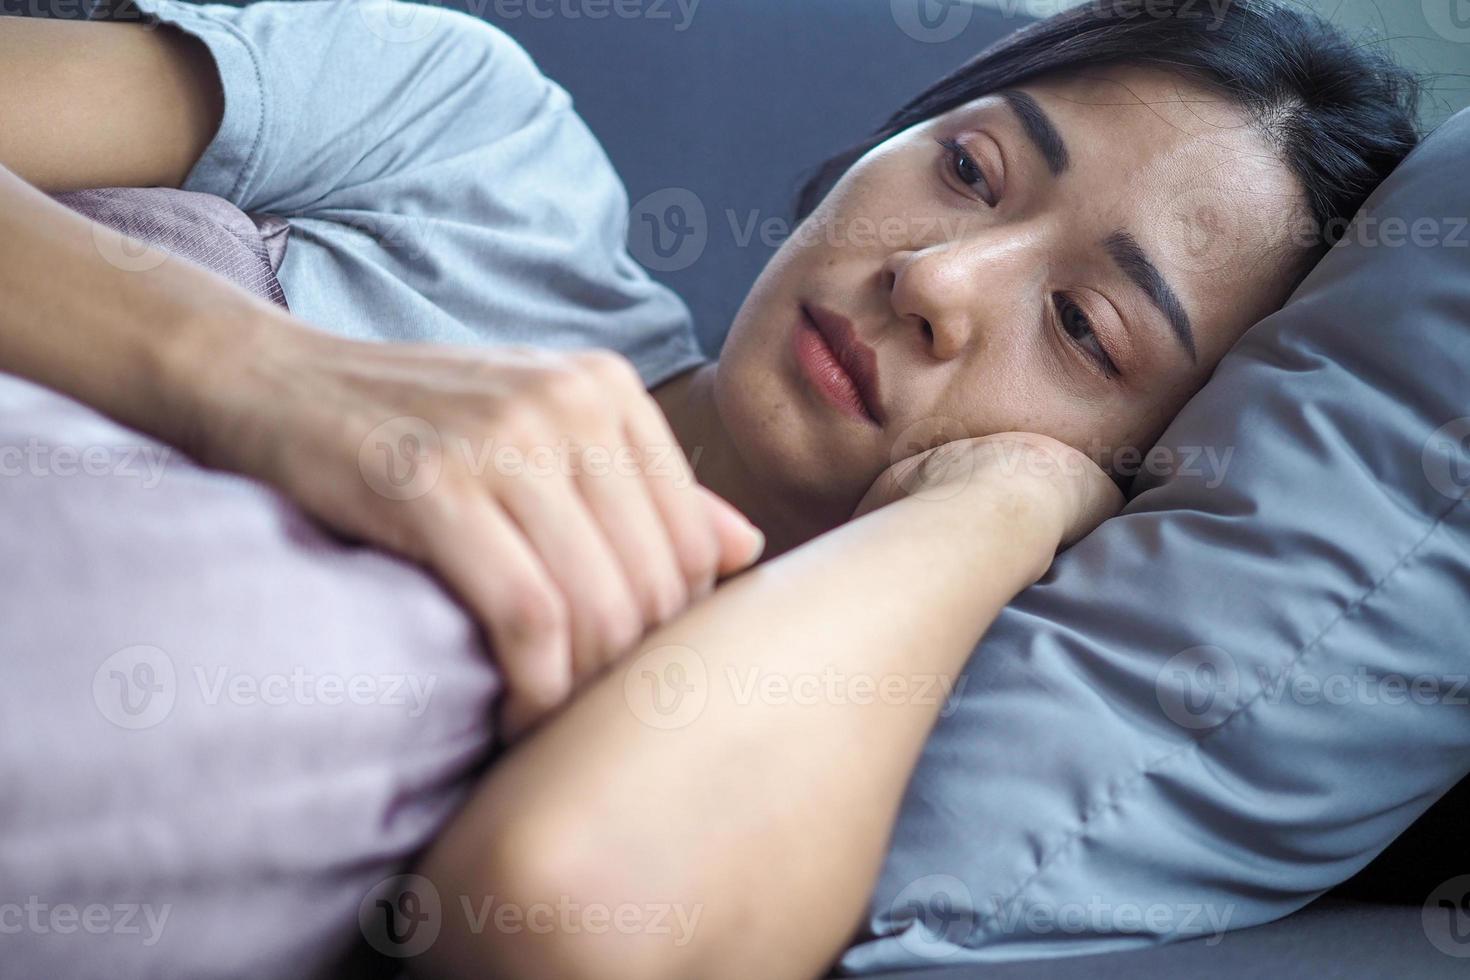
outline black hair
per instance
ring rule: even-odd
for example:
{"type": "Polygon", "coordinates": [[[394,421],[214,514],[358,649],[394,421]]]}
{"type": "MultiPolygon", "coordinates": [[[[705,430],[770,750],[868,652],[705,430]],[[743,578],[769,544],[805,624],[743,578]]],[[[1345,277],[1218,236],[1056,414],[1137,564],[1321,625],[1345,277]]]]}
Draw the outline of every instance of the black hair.
{"type": "Polygon", "coordinates": [[[1109,64],[1164,68],[1218,90],[1244,108],[1301,185],[1312,222],[1314,253],[1334,244],[1372,191],[1420,141],[1416,120],[1419,90],[1417,77],[1377,50],[1354,42],[1318,16],[1268,0],[1227,0],[1221,8],[1205,10],[1197,0],[1094,0],[1010,34],[928,88],[895,113],[873,136],[823,163],[801,189],[796,205],[797,220],[805,218],[854,162],[871,149],[904,130],[975,99],[1048,74],[1109,64]]]}

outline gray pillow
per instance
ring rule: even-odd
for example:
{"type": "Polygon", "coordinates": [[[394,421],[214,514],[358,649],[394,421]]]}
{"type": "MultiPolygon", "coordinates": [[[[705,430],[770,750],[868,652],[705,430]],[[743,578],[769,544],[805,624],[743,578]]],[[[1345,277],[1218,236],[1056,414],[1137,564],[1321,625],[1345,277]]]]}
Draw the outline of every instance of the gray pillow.
{"type": "MultiPolygon", "coordinates": [[[[1470,602],[1470,235],[1470,111],[1443,125],[1374,195],[1347,233],[1280,312],[1254,327],[1164,435],[1126,511],[1060,558],[1046,579],[1017,598],[977,649],[913,776],[864,934],[842,960],[846,970],[1083,954],[1214,934],[1284,916],[1359,870],[1470,770],[1470,602]]],[[[1450,870],[1436,892],[1423,896],[1429,939],[1464,957],[1470,879],[1450,870]]]]}

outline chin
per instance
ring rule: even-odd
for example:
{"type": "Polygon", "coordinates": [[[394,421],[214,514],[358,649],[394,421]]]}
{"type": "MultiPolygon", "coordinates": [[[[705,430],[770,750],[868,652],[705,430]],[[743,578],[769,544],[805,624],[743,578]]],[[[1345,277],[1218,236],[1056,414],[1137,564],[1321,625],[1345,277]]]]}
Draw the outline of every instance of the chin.
{"type": "MultiPolygon", "coordinates": [[[[714,383],[714,401],[731,442],[756,486],[782,502],[782,510],[797,510],[815,522],[839,513],[845,519],[872,481],[862,478],[850,452],[844,452],[839,434],[815,423],[812,407],[795,391],[773,356],[753,362],[740,357],[741,351],[727,349],[722,355],[714,383]]],[[[786,347],[765,343],[760,346],[768,354],[786,347]]]]}

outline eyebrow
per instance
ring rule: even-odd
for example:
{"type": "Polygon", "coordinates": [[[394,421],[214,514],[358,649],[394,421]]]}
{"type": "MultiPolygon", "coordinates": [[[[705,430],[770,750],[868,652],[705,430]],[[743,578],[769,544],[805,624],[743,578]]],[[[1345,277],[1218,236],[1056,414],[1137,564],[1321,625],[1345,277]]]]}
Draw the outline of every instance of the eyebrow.
{"type": "Polygon", "coordinates": [[[1045,160],[1053,177],[1061,176],[1070,167],[1070,156],[1064,140],[1049,116],[1032,96],[1019,90],[1007,89],[998,92],[1019,119],[1026,134],[1045,160]]]}
{"type": "Polygon", "coordinates": [[[1134,237],[1126,231],[1119,231],[1110,236],[1104,244],[1111,258],[1165,316],[1175,336],[1192,361],[1197,363],[1197,353],[1190,318],[1174,290],[1134,237]]]}

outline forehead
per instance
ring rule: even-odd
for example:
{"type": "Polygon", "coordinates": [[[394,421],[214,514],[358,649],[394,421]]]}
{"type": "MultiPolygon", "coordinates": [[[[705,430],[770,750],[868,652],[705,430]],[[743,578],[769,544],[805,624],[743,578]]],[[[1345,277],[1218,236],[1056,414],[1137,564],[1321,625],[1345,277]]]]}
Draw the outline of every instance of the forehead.
{"type": "MultiPolygon", "coordinates": [[[[1121,229],[1131,233],[1174,285],[1201,326],[1214,325],[1226,348],[1242,330],[1284,302],[1301,249],[1292,232],[1300,227],[1303,199],[1297,182],[1243,108],[1212,89],[1170,72],[1132,66],[1105,66],[1032,81],[1016,87],[1036,100],[1067,145],[1070,166],[1044,197],[1046,207],[1065,217],[1069,236],[1103,238],[1121,229]]],[[[1027,161],[1040,159],[1024,137],[1025,129],[1000,97],[990,96],[955,111],[994,117],[1011,137],[1005,150],[1027,161]]]]}
{"type": "Polygon", "coordinates": [[[1134,202],[1154,206],[1184,195],[1213,195],[1237,199],[1258,209],[1266,204],[1282,211],[1299,201],[1296,182],[1246,111],[1223,94],[1181,76],[1155,69],[1126,66],[1107,66],[1026,83],[1016,88],[1033,96],[1064,134],[1076,164],[1074,179],[1097,193],[1106,184],[1119,206],[1134,202]]]}

